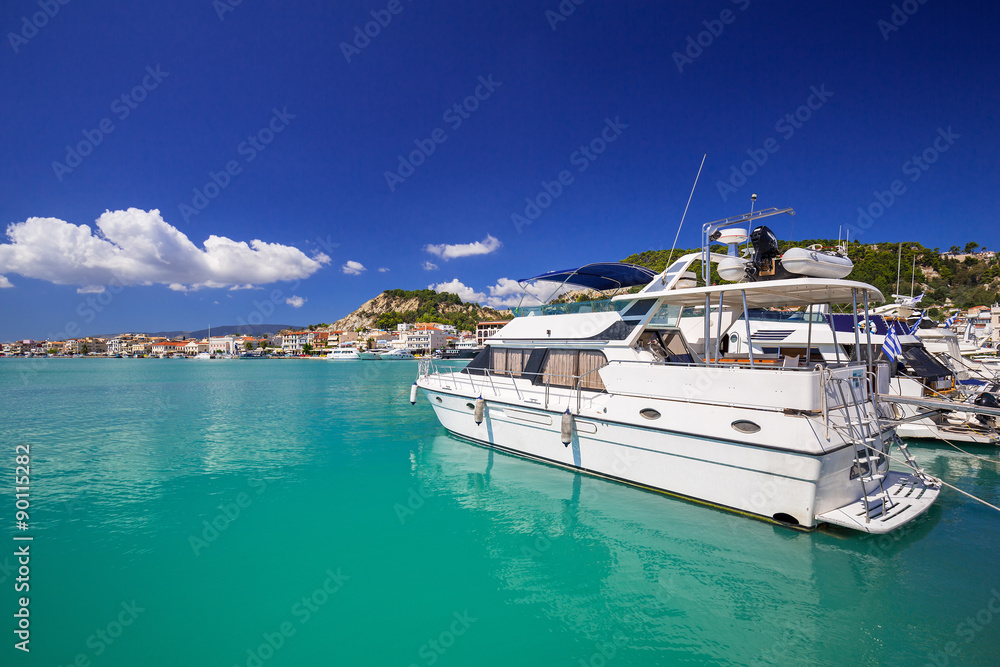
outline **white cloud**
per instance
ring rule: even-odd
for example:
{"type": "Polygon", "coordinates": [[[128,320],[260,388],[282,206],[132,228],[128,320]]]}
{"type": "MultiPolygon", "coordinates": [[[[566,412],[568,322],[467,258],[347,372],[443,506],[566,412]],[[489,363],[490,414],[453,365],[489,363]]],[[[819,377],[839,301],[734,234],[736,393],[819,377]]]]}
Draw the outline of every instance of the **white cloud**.
{"type": "Polygon", "coordinates": [[[429,285],[428,288],[440,292],[449,292],[458,295],[463,302],[475,302],[499,309],[520,305],[538,305],[547,300],[571,290],[568,286],[556,289],[553,283],[532,284],[527,287],[526,294],[522,285],[515,280],[504,277],[497,280],[495,284],[486,288],[488,293],[480,292],[456,279],[449,282],[429,285]]]}
{"type": "Polygon", "coordinates": [[[303,306],[307,299],[299,296],[294,295],[286,299],[285,303],[295,308],[299,308],[303,306]]]}
{"type": "Polygon", "coordinates": [[[98,286],[91,285],[89,286],[84,286],[77,288],[76,292],[79,294],[102,293],[107,289],[103,286],[98,285],[98,286]]]}
{"type": "Polygon", "coordinates": [[[7,288],[12,288],[13,284],[9,280],[9,279],[2,275],[0,275],[0,289],[7,288]]]}
{"type": "Polygon", "coordinates": [[[347,275],[358,275],[367,270],[361,263],[349,259],[341,268],[342,272],[347,275]]]}
{"type": "Polygon", "coordinates": [[[487,288],[490,295],[485,302],[492,307],[498,308],[522,305],[538,305],[547,300],[571,290],[566,287],[559,288],[553,296],[555,288],[552,283],[531,284],[525,289],[523,285],[512,279],[504,277],[499,279],[495,284],[487,288]]]}
{"type": "Polygon", "coordinates": [[[379,267],[377,270],[382,273],[389,272],[390,270],[389,268],[385,267],[379,267]]]}
{"type": "Polygon", "coordinates": [[[163,284],[176,291],[206,287],[218,288],[236,285],[256,285],[308,277],[331,261],[327,255],[317,252],[310,258],[297,248],[255,240],[249,243],[211,235],[198,248],[185,234],[162,219],[159,210],[129,210],[107,211],[96,220],[96,230],[87,225],[75,225],[59,219],[34,217],[7,226],[6,235],[10,242],[0,245],[0,270],[63,285],[79,285],[85,293],[109,285],[121,286],[163,284]]]}
{"type": "Polygon", "coordinates": [[[451,259],[469,256],[490,254],[501,247],[501,242],[490,234],[484,240],[466,244],[454,244],[456,245],[442,244],[437,245],[429,244],[424,247],[425,251],[437,256],[446,261],[451,259]]]}
{"type": "Polygon", "coordinates": [[[481,303],[485,302],[487,297],[484,293],[477,292],[471,287],[465,285],[456,278],[449,282],[429,285],[428,288],[442,293],[452,293],[458,295],[463,302],[476,302],[481,303]]]}
{"type": "Polygon", "coordinates": [[[439,266],[429,261],[426,261],[422,264],[422,268],[427,271],[438,270],[439,266]]]}

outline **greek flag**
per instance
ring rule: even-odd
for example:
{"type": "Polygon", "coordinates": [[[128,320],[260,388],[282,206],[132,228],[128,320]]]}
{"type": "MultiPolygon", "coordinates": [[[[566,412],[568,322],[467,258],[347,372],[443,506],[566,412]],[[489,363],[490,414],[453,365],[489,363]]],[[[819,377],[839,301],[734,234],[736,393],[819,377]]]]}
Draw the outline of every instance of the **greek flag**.
{"type": "Polygon", "coordinates": [[[900,343],[894,327],[890,325],[888,333],[885,338],[882,348],[882,352],[885,357],[890,360],[894,360],[902,354],[901,344],[900,343]]]}
{"type": "Polygon", "coordinates": [[[908,335],[912,336],[915,335],[920,326],[920,325],[925,318],[923,312],[921,312],[919,317],[916,323],[912,326],[908,332],[908,335]]]}
{"type": "Polygon", "coordinates": [[[957,317],[958,313],[958,311],[956,311],[953,315],[946,320],[944,324],[945,328],[950,328],[954,323],[957,317]]]}

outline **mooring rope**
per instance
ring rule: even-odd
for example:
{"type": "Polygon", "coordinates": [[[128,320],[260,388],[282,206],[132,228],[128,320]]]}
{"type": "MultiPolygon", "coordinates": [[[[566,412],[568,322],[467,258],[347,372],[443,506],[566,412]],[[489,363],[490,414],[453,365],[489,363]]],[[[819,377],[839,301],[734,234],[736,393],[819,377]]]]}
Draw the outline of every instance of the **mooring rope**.
{"type": "MultiPolygon", "coordinates": [[[[1000,508],[978,497],[942,480],[939,478],[928,475],[922,469],[918,467],[917,471],[931,478],[935,482],[954,490],[1000,513],[1000,508]]],[[[890,460],[905,466],[908,468],[913,469],[907,461],[898,459],[886,453],[883,454],[890,460]]],[[[865,443],[865,447],[875,452],[880,453],[878,450],[865,443]]]]}
{"type": "Polygon", "coordinates": [[[981,461],[987,462],[995,464],[1000,464],[1000,460],[996,460],[983,457],[973,454],[962,449],[953,443],[948,440],[944,438],[939,436],[940,440],[962,453],[972,457],[981,461]]]}

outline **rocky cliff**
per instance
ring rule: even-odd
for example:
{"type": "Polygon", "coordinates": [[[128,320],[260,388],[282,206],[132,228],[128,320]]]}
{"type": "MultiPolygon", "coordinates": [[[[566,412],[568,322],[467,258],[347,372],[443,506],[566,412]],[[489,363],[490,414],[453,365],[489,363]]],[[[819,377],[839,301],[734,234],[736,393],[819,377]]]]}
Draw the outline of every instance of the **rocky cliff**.
{"type": "Polygon", "coordinates": [[[475,322],[511,319],[510,311],[500,311],[474,303],[462,303],[456,295],[425,290],[408,291],[398,290],[388,290],[364,303],[353,312],[331,324],[331,329],[348,331],[373,328],[395,328],[395,324],[402,322],[435,321],[447,324],[454,324],[460,329],[475,329],[475,322]]]}

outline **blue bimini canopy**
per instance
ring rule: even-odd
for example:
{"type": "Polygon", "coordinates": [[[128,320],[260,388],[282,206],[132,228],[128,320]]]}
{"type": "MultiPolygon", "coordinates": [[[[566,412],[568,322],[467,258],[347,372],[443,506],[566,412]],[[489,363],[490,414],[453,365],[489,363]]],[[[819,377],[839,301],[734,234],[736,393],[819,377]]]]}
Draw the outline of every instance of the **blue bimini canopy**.
{"type": "Polygon", "coordinates": [[[603,291],[626,288],[638,285],[646,285],[651,282],[657,273],[648,268],[632,264],[617,262],[602,262],[589,264],[579,268],[548,272],[532,278],[519,280],[520,283],[528,283],[540,280],[556,282],[603,291]]]}

